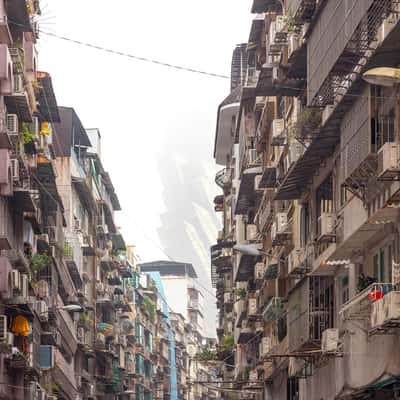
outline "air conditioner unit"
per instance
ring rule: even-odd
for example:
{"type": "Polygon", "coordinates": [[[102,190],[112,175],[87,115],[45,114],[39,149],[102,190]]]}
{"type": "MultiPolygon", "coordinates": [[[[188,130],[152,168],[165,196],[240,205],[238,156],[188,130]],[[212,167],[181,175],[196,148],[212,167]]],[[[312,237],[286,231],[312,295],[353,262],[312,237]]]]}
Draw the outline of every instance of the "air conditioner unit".
{"type": "Polygon", "coordinates": [[[248,155],[248,163],[249,165],[253,165],[259,163],[258,160],[258,153],[256,149],[248,149],[247,153],[248,155]]]}
{"type": "Polygon", "coordinates": [[[322,213],[318,219],[320,230],[320,237],[324,236],[333,235],[334,233],[335,222],[335,218],[334,214],[330,213],[322,213]]]}
{"type": "Polygon", "coordinates": [[[271,351],[272,347],[272,342],[271,337],[263,337],[260,344],[260,352],[262,356],[265,356],[271,351]]]}
{"type": "Polygon", "coordinates": [[[258,232],[258,230],[257,225],[253,224],[248,224],[246,227],[246,237],[248,241],[253,241],[257,240],[258,232]]]}
{"type": "Polygon", "coordinates": [[[287,24],[287,16],[277,16],[276,19],[275,23],[276,31],[276,37],[286,37],[287,33],[288,33],[287,24]]]}
{"type": "Polygon", "coordinates": [[[272,122],[272,138],[273,140],[280,137],[283,133],[284,129],[284,120],[282,119],[274,119],[272,122]]]}
{"type": "Polygon", "coordinates": [[[400,318],[400,292],[396,291],[391,291],[383,297],[383,305],[384,303],[383,310],[383,324],[387,323],[393,320],[399,320],[400,318]]]}
{"type": "Polygon", "coordinates": [[[14,93],[16,94],[20,94],[24,92],[24,85],[23,78],[22,74],[17,74],[15,75],[14,76],[14,93]]]}
{"type": "Polygon", "coordinates": [[[37,310],[39,317],[40,320],[43,321],[47,321],[48,319],[48,306],[46,302],[42,300],[36,303],[37,305],[37,310]]]}
{"type": "Polygon", "coordinates": [[[12,289],[18,291],[22,290],[21,289],[20,273],[19,271],[14,269],[13,271],[12,269],[12,289]]]}
{"type": "Polygon", "coordinates": [[[300,159],[304,152],[304,146],[300,143],[298,141],[294,141],[296,142],[291,143],[289,147],[289,163],[290,165],[296,162],[300,159]]]}
{"type": "Polygon", "coordinates": [[[339,336],[339,331],[336,327],[331,329],[327,329],[322,332],[322,334],[321,349],[323,353],[330,353],[337,352],[339,349],[339,343],[340,345],[339,336]]]}
{"type": "Polygon", "coordinates": [[[296,273],[301,266],[304,261],[305,253],[303,249],[301,248],[296,248],[289,253],[288,258],[288,275],[293,274],[291,273],[296,273]]]}
{"type": "Polygon", "coordinates": [[[249,298],[248,301],[248,313],[249,315],[253,315],[257,314],[257,298],[249,298]]]}
{"type": "Polygon", "coordinates": [[[300,47],[300,42],[301,40],[297,34],[292,34],[289,36],[288,45],[288,58],[290,58],[293,53],[300,47]]]}
{"type": "Polygon", "coordinates": [[[5,315],[0,315],[0,341],[2,342],[6,342],[8,337],[7,336],[7,316],[5,315]]]}
{"type": "Polygon", "coordinates": [[[12,179],[15,183],[15,181],[19,181],[20,177],[19,170],[19,163],[18,159],[12,159],[10,160],[11,164],[11,173],[12,179]]]}
{"type": "Polygon", "coordinates": [[[258,262],[260,263],[256,263],[254,271],[255,271],[255,278],[256,280],[260,280],[264,278],[265,268],[265,264],[262,262],[258,262]]]}
{"type": "Polygon", "coordinates": [[[391,142],[386,142],[378,151],[378,172],[377,170],[378,179],[391,179],[399,177],[400,173],[400,167],[399,163],[400,157],[400,148],[398,144],[391,142]]]}
{"type": "Polygon", "coordinates": [[[322,127],[326,122],[332,113],[335,107],[335,106],[331,104],[327,104],[329,105],[326,105],[322,113],[322,118],[321,123],[322,127]]]}
{"type": "Polygon", "coordinates": [[[40,367],[42,370],[46,370],[54,368],[55,351],[55,347],[50,345],[40,345],[39,360],[40,367]]]}
{"type": "Polygon", "coordinates": [[[21,296],[25,298],[27,298],[29,294],[29,284],[28,275],[24,274],[22,274],[20,275],[21,287],[21,296]]]}
{"type": "Polygon", "coordinates": [[[276,226],[277,234],[283,233],[286,231],[288,224],[287,212],[281,212],[276,214],[276,226]]]}

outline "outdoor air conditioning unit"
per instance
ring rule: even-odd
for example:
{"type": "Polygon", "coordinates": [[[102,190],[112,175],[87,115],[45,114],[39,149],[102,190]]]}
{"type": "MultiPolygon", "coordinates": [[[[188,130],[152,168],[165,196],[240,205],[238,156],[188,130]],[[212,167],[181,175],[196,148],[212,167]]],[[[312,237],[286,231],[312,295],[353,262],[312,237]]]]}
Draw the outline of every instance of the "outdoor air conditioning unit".
{"type": "Polygon", "coordinates": [[[23,93],[24,91],[24,87],[23,78],[22,74],[17,74],[15,75],[14,76],[14,93],[19,94],[23,93]]]}
{"type": "Polygon", "coordinates": [[[258,232],[257,225],[253,224],[248,224],[246,227],[246,237],[248,241],[253,241],[257,240],[258,232]]]}
{"type": "Polygon", "coordinates": [[[325,125],[326,122],[332,113],[335,107],[335,106],[331,104],[327,104],[329,105],[326,105],[322,113],[322,117],[321,124],[322,126],[325,125]]]}
{"type": "Polygon", "coordinates": [[[400,149],[398,144],[391,142],[386,142],[378,151],[378,172],[377,170],[378,179],[387,180],[393,179],[399,177],[400,173],[400,167],[399,163],[400,157],[400,149]]]}
{"type": "Polygon", "coordinates": [[[253,315],[257,314],[257,298],[249,298],[248,301],[248,313],[249,315],[253,315]]]}
{"type": "Polygon", "coordinates": [[[7,342],[8,335],[7,334],[7,316],[5,315],[0,315],[0,342],[7,342]]]}
{"type": "Polygon", "coordinates": [[[21,296],[25,298],[27,298],[29,294],[29,284],[28,275],[26,274],[22,274],[20,275],[21,287],[21,296]]]}
{"type": "Polygon", "coordinates": [[[288,45],[288,58],[290,58],[293,53],[300,47],[300,42],[301,40],[297,34],[292,34],[289,36],[288,45]]]}
{"type": "Polygon", "coordinates": [[[383,324],[387,323],[393,320],[399,320],[400,318],[400,292],[396,291],[392,291],[388,293],[383,297],[383,324]]]}
{"type": "Polygon", "coordinates": [[[46,302],[42,300],[37,302],[37,312],[41,321],[47,321],[48,319],[48,306],[46,302]]]}
{"type": "Polygon", "coordinates": [[[336,327],[331,329],[327,329],[322,332],[322,336],[321,347],[322,353],[330,353],[337,352],[339,349],[339,343],[340,345],[339,336],[339,331],[336,327]]]}
{"type": "Polygon", "coordinates": [[[19,170],[19,163],[18,159],[12,159],[10,160],[11,170],[11,176],[13,181],[19,181],[20,177],[19,170]]]}
{"type": "Polygon", "coordinates": [[[320,233],[320,237],[331,235],[335,234],[334,233],[335,222],[335,218],[334,214],[330,213],[322,213],[319,218],[320,233]]]}
{"type": "Polygon", "coordinates": [[[18,135],[19,130],[18,125],[18,116],[15,114],[7,114],[7,119],[6,117],[7,123],[7,133],[10,135],[18,135]]]}
{"type": "Polygon", "coordinates": [[[271,351],[272,347],[272,342],[271,337],[263,337],[260,344],[260,350],[261,356],[265,356],[271,351]]]}
{"type": "Polygon", "coordinates": [[[296,142],[291,143],[289,147],[289,165],[293,164],[293,163],[298,161],[300,159],[304,152],[304,146],[300,143],[298,141],[294,141],[296,142]]]}
{"type": "Polygon", "coordinates": [[[279,39],[282,37],[286,37],[287,33],[288,33],[287,24],[287,16],[285,16],[281,15],[276,17],[275,25],[276,29],[276,38],[279,39]]]}
{"type": "Polygon", "coordinates": [[[12,272],[12,289],[18,291],[22,290],[21,289],[20,272],[17,270],[13,269],[12,272]]]}
{"type": "Polygon", "coordinates": [[[253,165],[258,163],[258,153],[256,149],[248,149],[248,163],[249,165],[253,165]]]}
{"type": "Polygon", "coordinates": [[[280,212],[276,214],[276,226],[277,234],[283,233],[286,231],[288,224],[287,212],[280,212]]]}
{"type": "Polygon", "coordinates": [[[262,262],[258,262],[260,263],[256,263],[255,268],[255,279],[257,280],[259,280],[263,279],[265,271],[265,264],[262,262]]]}
{"type": "Polygon", "coordinates": [[[282,134],[284,130],[284,119],[274,119],[272,122],[272,140],[281,137],[282,134]]]}
{"type": "Polygon", "coordinates": [[[50,345],[40,345],[39,359],[40,361],[40,368],[43,370],[48,370],[53,368],[54,367],[55,355],[55,347],[50,345]]]}

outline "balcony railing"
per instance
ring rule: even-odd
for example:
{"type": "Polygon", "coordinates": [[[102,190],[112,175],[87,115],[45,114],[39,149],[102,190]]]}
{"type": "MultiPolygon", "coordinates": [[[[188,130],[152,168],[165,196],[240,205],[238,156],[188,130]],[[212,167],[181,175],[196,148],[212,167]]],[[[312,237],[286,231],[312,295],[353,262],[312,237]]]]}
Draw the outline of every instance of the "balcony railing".
{"type": "Polygon", "coordinates": [[[369,319],[371,312],[371,304],[376,300],[385,294],[393,290],[393,285],[390,283],[373,283],[348,301],[342,306],[339,312],[340,315],[347,319],[369,319]]]}

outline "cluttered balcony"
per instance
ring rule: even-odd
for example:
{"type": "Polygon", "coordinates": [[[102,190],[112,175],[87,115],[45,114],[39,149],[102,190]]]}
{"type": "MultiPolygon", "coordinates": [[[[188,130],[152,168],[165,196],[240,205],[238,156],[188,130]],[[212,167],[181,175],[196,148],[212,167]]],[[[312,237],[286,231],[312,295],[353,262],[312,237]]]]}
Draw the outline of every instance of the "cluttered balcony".
{"type": "MultiPolygon", "coordinates": [[[[304,154],[296,163],[278,190],[277,198],[288,200],[296,199],[300,197],[323,161],[329,158],[340,141],[346,143],[351,136],[341,131],[343,117],[346,113],[350,117],[356,115],[354,123],[345,125],[356,134],[361,125],[354,129],[353,125],[364,119],[369,111],[362,111],[362,104],[369,96],[364,92],[369,89],[367,83],[363,81],[362,76],[363,72],[377,65],[393,66],[398,65],[400,58],[389,56],[390,50],[400,38],[400,28],[397,23],[399,16],[395,9],[394,1],[386,0],[382,2],[365,2],[361,8],[356,7],[346,16],[332,15],[344,13],[344,6],[333,7],[334,3],[330,6],[323,9],[317,24],[321,24],[325,16],[331,23],[313,30],[309,41],[313,41],[313,46],[307,50],[316,56],[310,58],[308,73],[308,90],[309,106],[318,107],[322,110],[322,125],[313,132],[313,137],[304,154]],[[353,35],[350,38],[342,32],[336,33],[339,28],[334,21],[338,20],[351,21],[353,35]],[[321,64],[313,60],[318,59],[323,61],[329,58],[331,62],[324,64],[324,68],[320,68],[321,64]],[[337,52],[339,41],[342,52],[330,58],[332,52],[337,52]],[[355,112],[348,113],[354,106],[359,110],[355,112]],[[325,53],[328,48],[329,57],[325,53]],[[324,53],[325,57],[317,56],[324,53]],[[360,50],[355,52],[355,48],[360,50]]],[[[365,155],[365,151],[357,152],[353,162],[358,162],[359,157],[365,155]]],[[[363,146],[367,145],[368,141],[363,146]]]]}

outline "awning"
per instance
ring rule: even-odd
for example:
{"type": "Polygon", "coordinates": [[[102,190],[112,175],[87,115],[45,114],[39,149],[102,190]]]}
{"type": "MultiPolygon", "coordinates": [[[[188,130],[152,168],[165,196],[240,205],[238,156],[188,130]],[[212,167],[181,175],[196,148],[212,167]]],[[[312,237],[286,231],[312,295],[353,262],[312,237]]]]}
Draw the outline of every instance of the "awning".
{"type": "Polygon", "coordinates": [[[33,30],[30,18],[27,7],[26,0],[6,0],[6,7],[8,19],[8,23],[12,26],[13,30],[24,32],[33,32],[33,30]]]}
{"type": "Polygon", "coordinates": [[[42,120],[48,122],[61,122],[58,107],[56,98],[53,87],[52,82],[51,76],[45,72],[37,72],[37,79],[41,88],[39,91],[37,98],[38,102],[38,110],[42,120]]]}
{"type": "Polygon", "coordinates": [[[15,204],[20,211],[29,212],[36,212],[36,206],[33,200],[31,193],[29,189],[15,189],[14,192],[14,198],[15,204]]]}
{"type": "Polygon", "coordinates": [[[253,2],[251,10],[252,13],[258,13],[273,12],[277,13],[282,11],[282,7],[281,0],[253,0],[253,2]]]}
{"type": "Polygon", "coordinates": [[[97,211],[97,205],[94,198],[91,190],[87,183],[87,181],[83,178],[76,177],[72,177],[72,182],[77,191],[80,198],[89,212],[94,213],[98,212],[97,211]]]}
{"type": "Polygon", "coordinates": [[[254,268],[255,264],[259,261],[260,257],[261,256],[257,256],[242,254],[240,260],[236,274],[235,278],[235,282],[248,281],[250,277],[254,276],[254,268]]]}
{"type": "Polygon", "coordinates": [[[259,194],[255,192],[255,176],[262,174],[262,167],[261,167],[250,168],[246,169],[243,173],[241,178],[239,190],[235,210],[236,215],[246,214],[249,208],[255,205],[256,198],[259,197],[259,194]]]}
{"type": "Polygon", "coordinates": [[[8,114],[14,114],[18,115],[20,119],[24,122],[32,122],[32,115],[28,97],[26,93],[21,94],[17,94],[10,96],[5,96],[4,98],[8,114]]]}
{"type": "Polygon", "coordinates": [[[77,266],[76,262],[72,259],[68,260],[66,260],[66,263],[71,277],[76,289],[81,289],[83,284],[82,278],[77,266]]]}

